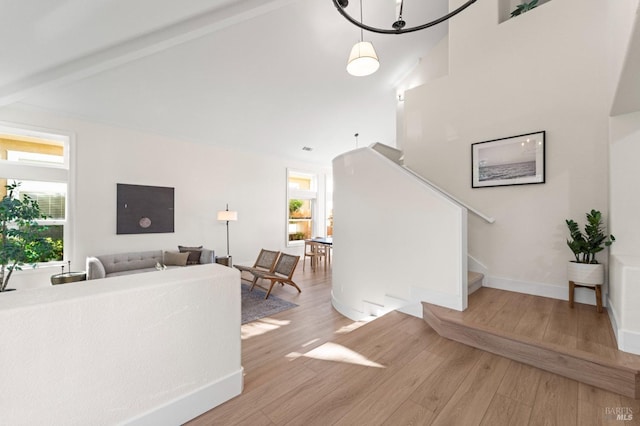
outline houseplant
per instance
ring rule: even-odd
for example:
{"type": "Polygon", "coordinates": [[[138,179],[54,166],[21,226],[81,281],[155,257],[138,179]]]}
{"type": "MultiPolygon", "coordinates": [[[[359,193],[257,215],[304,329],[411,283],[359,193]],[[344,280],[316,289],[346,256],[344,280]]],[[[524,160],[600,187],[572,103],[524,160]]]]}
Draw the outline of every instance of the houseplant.
{"type": "Polygon", "coordinates": [[[614,235],[605,235],[602,223],[602,216],[600,212],[592,209],[586,216],[587,220],[583,232],[574,220],[568,219],[565,221],[569,230],[570,237],[567,241],[568,246],[574,254],[576,260],[569,262],[568,273],[568,279],[573,282],[590,285],[601,285],[604,281],[604,266],[596,261],[596,254],[602,251],[605,247],[609,247],[615,240],[614,235]]]}
{"type": "Polygon", "coordinates": [[[538,2],[538,0],[533,0],[528,2],[523,0],[522,4],[518,5],[511,13],[511,17],[514,17],[522,14],[536,7],[538,2]]]}
{"type": "Polygon", "coordinates": [[[5,185],[6,193],[0,202],[0,292],[6,291],[8,283],[14,271],[19,270],[26,263],[34,264],[50,256],[54,250],[51,240],[44,237],[43,233],[47,228],[38,224],[35,220],[47,218],[41,213],[38,203],[27,195],[23,194],[21,199],[14,196],[19,183],[5,185]]]}

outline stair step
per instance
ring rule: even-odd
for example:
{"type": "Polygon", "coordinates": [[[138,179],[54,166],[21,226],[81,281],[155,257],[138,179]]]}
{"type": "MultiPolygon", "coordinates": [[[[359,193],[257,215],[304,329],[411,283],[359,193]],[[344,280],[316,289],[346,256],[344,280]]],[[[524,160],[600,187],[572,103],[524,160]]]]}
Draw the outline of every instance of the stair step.
{"type": "Polygon", "coordinates": [[[484,274],[476,272],[470,271],[468,271],[468,293],[469,295],[476,291],[480,288],[482,287],[482,283],[484,278],[484,274]]]}
{"type": "Polygon", "coordinates": [[[464,312],[456,311],[423,302],[423,318],[440,336],[489,352],[584,383],[635,399],[640,397],[640,358],[621,352],[613,358],[519,335],[515,333],[490,327],[479,323],[474,323],[473,315],[466,316],[464,312]]]}

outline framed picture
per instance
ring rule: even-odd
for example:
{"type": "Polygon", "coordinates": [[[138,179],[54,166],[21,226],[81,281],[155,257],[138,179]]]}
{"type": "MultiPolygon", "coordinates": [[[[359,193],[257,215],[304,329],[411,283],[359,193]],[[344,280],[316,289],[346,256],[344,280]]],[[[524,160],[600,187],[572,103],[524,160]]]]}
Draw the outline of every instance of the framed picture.
{"type": "Polygon", "coordinates": [[[170,233],[174,233],[174,188],[125,184],[117,183],[117,227],[116,234],[170,233]]]}
{"type": "Polygon", "coordinates": [[[472,144],[472,188],[545,183],[545,131],[540,132],[531,133],[472,144]]]}

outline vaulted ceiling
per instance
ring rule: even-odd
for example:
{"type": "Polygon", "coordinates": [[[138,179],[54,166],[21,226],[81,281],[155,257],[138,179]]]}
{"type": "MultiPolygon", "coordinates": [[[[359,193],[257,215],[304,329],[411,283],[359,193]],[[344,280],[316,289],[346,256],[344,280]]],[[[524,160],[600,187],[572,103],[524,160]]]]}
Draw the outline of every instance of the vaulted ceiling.
{"type": "MultiPolygon", "coordinates": [[[[364,32],[364,38],[374,43],[382,64],[377,73],[366,77],[352,77],[344,71],[349,50],[360,37],[360,31],[338,14],[330,0],[33,0],[6,3],[0,16],[0,57],[0,107],[18,102],[98,122],[166,135],[188,141],[226,145],[328,165],[333,157],[355,147],[354,133],[359,133],[359,147],[376,141],[395,144],[396,84],[447,32],[447,23],[408,35],[380,35],[364,32]],[[301,150],[307,145],[312,151],[301,150]]],[[[406,0],[403,13],[408,25],[420,24],[447,12],[447,0],[406,0]]],[[[394,0],[363,0],[364,22],[387,27],[395,20],[396,8],[394,0]]],[[[352,0],[349,11],[358,17],[359,3],[352,0]]]]}

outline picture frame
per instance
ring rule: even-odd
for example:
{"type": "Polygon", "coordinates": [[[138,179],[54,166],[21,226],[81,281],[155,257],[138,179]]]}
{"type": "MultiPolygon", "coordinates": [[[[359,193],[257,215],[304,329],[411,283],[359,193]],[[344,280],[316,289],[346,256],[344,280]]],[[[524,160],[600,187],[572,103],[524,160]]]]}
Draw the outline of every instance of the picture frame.
{"type": "Polygon", "coordinates": [[[116,235],[117,234],[174,233],[174,187],[166,187],[137,185],[117,183],[116,235]]]}
{"type": "Polygon", "coordinates": [[[472,188],[534,184],[545,183],[545,131],[524,134],[471,144],[472,158],[472,188]]]}

